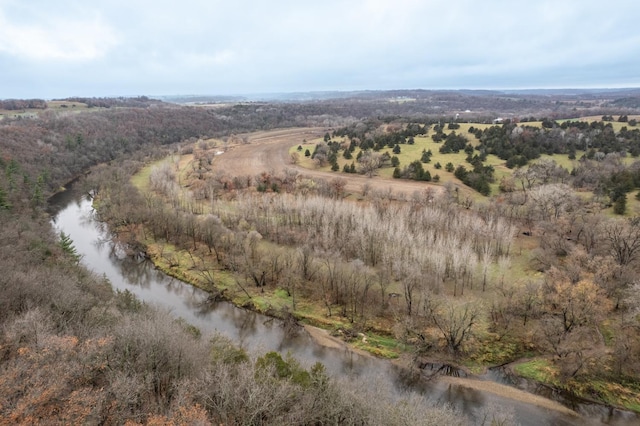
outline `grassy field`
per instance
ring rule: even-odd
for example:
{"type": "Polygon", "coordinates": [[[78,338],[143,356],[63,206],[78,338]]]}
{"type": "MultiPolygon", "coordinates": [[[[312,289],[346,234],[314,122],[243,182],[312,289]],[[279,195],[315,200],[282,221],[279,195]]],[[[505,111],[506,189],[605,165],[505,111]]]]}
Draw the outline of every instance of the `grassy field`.
{"type": "MultiPolygon", "coordinates": [[[[140,192],[145,193],[149,191],[149,179],[152,169],[160,163],[153,163],[148,165],[142,169],[136,174],[132,178],[132,182],[134,186],[138,188],[140,192]]],[[[164,161],[169,161],[167,160],[161,160],[164,161]]]]}
{"type": "Polygon", "coordinates": [[[38,113],[45,110],[37,109],[13,110],[8,110],[0,109],[0,119],[6,117],[6,118],[29,117],[37,117],[38,113]]]}
{"type": "Polygon", "coordinates": [[[578,381],[571,379],[568,381],[560,380],[560,375],[558,369],[545,359],[532,359],[532,360],[520,363],[514,366],[515,373],[528,379],[543,383],[552,385],[588,399],[592,399],[596,395],[601,400],[607,403],[617,405],[636,412],[640,411],[640,387],[638,383],[615,383],[599,380],[591,380],[587,382],[578,381]]]}
{"type": "MultiPolygon", "coordinates": [[[[379,151],[381,153],[388,152],[390,156],[396,155],[400,162],[401,169],[416,160],[420,160],[423,151],[432,150],[431,162],[423,165],[424,170],[428,170],[432,177],[438,175],[441,185],[450,182],[466,188],[462,182],[454,176],[454,172],[446,172],[445,165],[450,162],[455,167],[462,164],[469,170],[472,166],[466,162],[467,153],[461,151],[457,153],[442,154],[438,151],[443,144],[434,142],[431,137],[434,133],[431,129],[426,135],[414,137],[414,145],[402,144],[400,154],[394,155],[391,148],[386,148],[379,151]],[[438,163],[442,165],[439,170],[434,166],[438,163]]],[[[309,157],[303,156],[306,149],[312,154],[316,145],[323,142],[323,138],[317,138],[300,145],[303,149],[298,151],[298,145],[292,146],[290,150],[290,154],[297,152],[299,156],[299,165],[306,168],[331,172],[331,165],[320,167],[309,157]]],[[[495,181],[491,185],[491,195],[500,194],[499,185],[502,178],[512,176],[515,169],[506,168],[506,162],[494,155],[488,155],[485,164],[493,166],[495,181]]],[[[578,165],[578,160],[570,160],[568,154],[558,154],[552,155],[542,154],[539,159],[550,159],[570,172],[578,165]]],[[[457,134],[465,135],[473,146],[477,146],[478,142],[474,135],[467,132],[471,126],[482,129],[492,126],[487,124],[477,123],[460,123],[460,129],[455,130],[457,134]]],[[[640,214],[640,201],[635,198],[637,190],[627,195],[627,216],[640,214]]],[[[360,150],[356,149],[353,154],[353,158],[349,160],[345,159],[340,151],[338,157],[339,171],[333,172],[337,176],[346,177],[350,176],[342,172],[344,165],[357,164],[356,156],[360,150]]],[[[377,171],[377,176],[392,179],[394,167],[383,167],[377,171]]],[[[484,197],[470,188],[468,192],[475,201],[481,201],[484,197]]],[[[628,123],[611,122],[617,131],[628,123]]],[[[622,160],[628,165],[638,160],[628,156],[622,160]]],[[[523,124],[540,127],[542,122],[528,122],[523,124]]],[[[576,150],[576,158],[578,159],[586,153],[582,150],[576,150]]],[[[599,121],[602,117],[585,117],[584,120],[595,120],[599,121]]],[[[612,206],[604,211],[610,215],[614,215],[612,206]]],[[[592,197],[593,193],[579,193],[583,197],[592,197]]],[[[345,139],[338,138],[333,140],[348,144],[345,139]]],[[[451,131],[447,130],[447,134],[451,131]]]]}
{"type": "MultiPolygon", "coordinates": [[[[380,153],[388,152],[390,156],[397,156],[400,162],[400,169],[421,158],[422,152],[431,150],[432,154],[431,161],[423,164],[423,168],[431,174],[432,178],[437,175],[441,184],[451,182],[464,187],[463,183],[455,177],[453,172],[445,171],[446,163],[452,163],[454,168],[463,164],[468,170],[472,167],[465,161],[467,154],[463,151],[456,153],[442,154],[438,151],[443,144],[434,142],[432,138],[433,131],[429,131],[426,135],[414,137],[414,145],[404,144],[400,145],[401,149],[400,154],[394,155],[391,148],[384,148],[380,153]],[[441,168],[437,169],[435,165],[440,163],[441,168]]],[[[319,168],[310,157],[305,157],[304,152],[308,149],[312,154],[316,145],[324,141],[321,137],[301,145],[302,150],[298,150],[298,145],[291,147],[290,153],[299,152],[299,165],[306,168],[316,168],[323,171],[331,172],[331,166],[329,165],[319,168]]],[[[503,176],[512,176],[513,170],[507,168],[504,161],[494,155],[489,155],[485,163],[494,167],[495,171],[495,183],[491,184],[491,194],[497,194],[500,180],[503,176]]],[[[486,128],[492,125],[477,123],[462,123],[455,133],[465,135],[473,146],[477,146],[478,142],[474,135],[468,133],[469,127],[486,128]]],[[[348,160],[344,158],[341,151],[338,156],[339,171],[334,173],[341,176],[349,177],[342,172],[344,166],[353,163],[357,164],[356,157],[360,150],[356,149],[353,154],[353,159],[348,160]]],[[[389,166],[378,170],[377,175],[384,178],[392,178],[394,168],[389,166]]],[[[572,167],[566,155],[558,159],[568,166],[569,171],[572,167]]],[[[476,199],[483,199],[480,194],[470,190],[470,194],[476,199]]],[[[345,139],[337,139],[337,141],[346,143],[345,139]]]]}
{"type": "Polygon", "coordinates": [[[35,117],[44,111],[66,111],[70,112],[75,111],[82,111],[87,109],[88,107],[85,103],[64,101],[47,101],[47,109],[33,109],[11,110],[6,110],[0,109],[0,119],[4,117],[11,118],[24,117],[22,118],[35,117]]]}
{"type": "MultiPolygon", "coordinates": [[[[631,126],[626,122],[617,122],[618,116],[613,116],[614,120],[610,122],[605,123],[611,123],[614,131],[619,132],[623,127],[627,127],[630,131],[635,128],[640,128],[640,124],[635,127],[631,126]]],[[[557,120],[558,123],[562,123],[564,121],[585,121],[590,123],[602,120],[602,116],[588,116],[577,119],[561,120],[557,120]]],[[[628,118],[629,120],[634,119],[640,121],[640,115],[629,115],[628,118]]]]}

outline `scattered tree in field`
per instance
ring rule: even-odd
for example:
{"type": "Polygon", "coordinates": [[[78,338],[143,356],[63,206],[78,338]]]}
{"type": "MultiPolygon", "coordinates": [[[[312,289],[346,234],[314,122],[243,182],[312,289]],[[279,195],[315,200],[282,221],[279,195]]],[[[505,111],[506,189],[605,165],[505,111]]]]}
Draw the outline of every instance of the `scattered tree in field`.
{"type": "Polygon", "coordinates": [[[360,172],[368,176],[369,177],[373,177],[381,166],[381,154],[368,150],[363,153],[358,160],[359,168],[360,172]]]}
{"type": "Polygon", "coordinates": [[[623,215],[626,213],[627,207],[627,197],[625,193],[622,193],[617,196],[614,202],[613,208],[613,212],[618,215],[623,215]]]}
{"type": "Polygon", "coordinates": [[[432,179],[431,175],[429,171],[424,169],[420,161],[416,160],[411,163],[407,166],[401,170],[398,166],[394,171],[393,178],[402,178],[423,181],[431,181],[432,179]]]}
{"type": "Polygon", "coordinates": [[[300,159],[300,157],[298,153],[297,152],[293,152],[292,154],[291,152],[290,158],[291,164],[297,165],[299,163],[300,159]]]}
{"type": "Polygon", "coordinates": [[[429,163],[431,160],[432,154],[431,150],[423,150],[420,161],[423,163],[429,163]]]}

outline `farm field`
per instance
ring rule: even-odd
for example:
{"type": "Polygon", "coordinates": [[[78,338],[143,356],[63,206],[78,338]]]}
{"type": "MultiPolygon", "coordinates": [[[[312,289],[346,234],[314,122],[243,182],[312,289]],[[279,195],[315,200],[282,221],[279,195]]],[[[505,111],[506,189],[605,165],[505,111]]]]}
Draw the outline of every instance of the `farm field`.
{"type": "Polygon", "coordinates": [[[88,106],[84,103],[67,101],[47,101],[47,109],[28,109],[12,110],[0,109],[0,118],[16,118],[20,117],[27,118],[32,118],[37,116],[44,111],[69,112],[77,112],[86,110],[88,106]]]}
{"type": "MultiPolygon", "coordinates": [[[[314,141],[303,145],[311,147],[315,145],[315,141],[321,141],[326,129],[321,128],[300,128],[257,133],[248,135],[248,144],[236,144],[216,160],[216,170],[225,173],[237,176],[253,176],[263,173],[280,172],[287,169],[295,170],[304,177],[330,179],[346,176],[332,172],[328,168],[315,169],[302,161],[298,164],[293,164],[290,155],[303,140],[314,141]]],[[[364,187],[369,186],[371,190],[385,191],[389,190],[409,196],[416,191],[420,191],[429,186],[423,183],[395,180],[390,178],[370,179],[364,176],[353,175],[347,180],[345,191],[355,195],[362,193],[364,187]]]]}

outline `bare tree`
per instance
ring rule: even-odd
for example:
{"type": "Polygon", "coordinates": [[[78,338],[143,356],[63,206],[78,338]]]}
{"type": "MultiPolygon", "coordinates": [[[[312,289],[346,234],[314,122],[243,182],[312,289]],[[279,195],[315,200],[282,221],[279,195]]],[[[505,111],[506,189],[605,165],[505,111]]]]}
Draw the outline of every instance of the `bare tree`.
{"type": "Polygon", "coordinates": [[[300,154],[297,152],[293,152],[290,156],[290,160],[291,164],[296,165],[299,163],[300,159],[300,154]]]}
{"type": "Polygon", "coordinates": [[[407,315],[411,316],[418,307],[415,305],[420,291],[423,286],[423,275],[419,269],[414,265],[414,268],[401,279],[407,311],[407,315]]]}
{"type": "Polygon", "coordinates": [[[574,284],[559,270],[552,268],[547,275],[547,281],[544,287],[544,308],[547,313],[559,319],[561,325],[567,334],[575,328],[581,326],[593,326],[601,319],[610,308],[611,303],[604,295],[602,290],[593,282],[584,280],[574,284]]]}
{"type": "Polygon", "coordinates": [[[308,244],[298,250],[298,267],[302,277],[305,280],[312,280],[316,274],[318,270],[318,266],[315,259],[313,255],[313,250],[308,244]]]}
{"type": "Polygon", "coordinates": [[[207,215],[200,224],[199,229],[199,237],[204,244],[208,247],[210,254],[213,250],[215,254],[216,260],[218,263],[221,261],[223,240],[229,232],[223,225],[219,217],[214,215],[207,215]]]}
{"type": "Polygon", "coordinates": [[[446,342],[447,348],[453,353],[458,355],[464,342],[471,336],[473,329],[477,324],[480,318],[481,311],[478,305],[469,302],[461,304],[453,302],[444,302],[442,305],[433,307],[430,312],[431,319],[438,329],[446,342]]]}
{"type": "Polygon", "coordinates": [[[369,177],[373,177],[382,164],[382,158],[380,154],[369,150],[364,151],[362,155],[358,161],[359,165],[359,169],[361,173],[365,174],[369,177]]]}
{"type": "Polygon", "coordinates": [[[635,261],[640,253],[640,216],[625,220],[613,220],[604,226],[605,238],[608,243],[609,249],[612,255],[620,265],[627,265],[635,261]]]}
{"type": "Polygon", "coordinates": [[[484,292],[486,288],[487,280],[487,276],[489,267],[493,259],[493,250],[492,245],[490,241],[486,241],[481,247],[480,262],[482,269],[483,280],[482,285],[482,291],[484,292]]]}
{"type": "Polygon", "coordinates": [[[510,257],[506,255],[503,255],[498,258],[498,270],[500,277],[500,285],[504,285],[504,280],[507,273],[511,266],[511,261],[510,257]]]}

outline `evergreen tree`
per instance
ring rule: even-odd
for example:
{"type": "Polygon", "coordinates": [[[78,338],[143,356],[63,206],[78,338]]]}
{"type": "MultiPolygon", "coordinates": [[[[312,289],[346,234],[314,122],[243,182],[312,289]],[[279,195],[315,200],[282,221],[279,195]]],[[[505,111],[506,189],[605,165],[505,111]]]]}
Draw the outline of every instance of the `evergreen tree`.
{"type": "Polygon", "coordinates": [[[10,209],[10,205],[6,197],[6,193],[3,188],[0,187],[0,210],[3,209],[10,209]]]}
{"type": "Polygon", "coordinates": [[[618,215],[623,215],[626,213],[627,199],[626,194],[624,193],[617,197],[617,198],[614,203],[613,208],[614,213],[618,215]]]}
{"type": "Polygon", "coordinates": [[[78,253],[69,235],[68,235],[61,231],[60,236],[60,240],[59,244],[63,251],[75,261],[78,263],[81,257],[78,253]]]}

